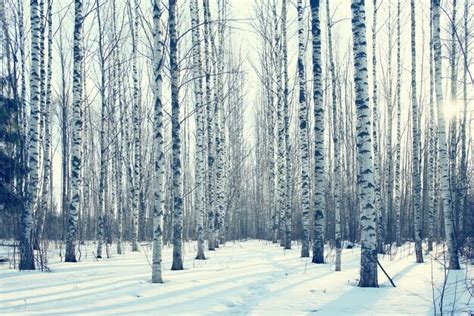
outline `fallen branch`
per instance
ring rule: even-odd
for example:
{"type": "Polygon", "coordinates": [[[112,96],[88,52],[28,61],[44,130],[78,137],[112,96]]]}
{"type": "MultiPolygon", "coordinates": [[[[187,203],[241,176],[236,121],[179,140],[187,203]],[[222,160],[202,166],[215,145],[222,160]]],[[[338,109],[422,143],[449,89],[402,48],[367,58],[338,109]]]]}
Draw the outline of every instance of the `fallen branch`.
{"type": "Polygon", "coordinates": [[[376,260],[378,265],[382,270],[386,276],[389,280],[393,287],[397,287],[396,286],[393,281],[382,266],[378,260],[376,260]]]}

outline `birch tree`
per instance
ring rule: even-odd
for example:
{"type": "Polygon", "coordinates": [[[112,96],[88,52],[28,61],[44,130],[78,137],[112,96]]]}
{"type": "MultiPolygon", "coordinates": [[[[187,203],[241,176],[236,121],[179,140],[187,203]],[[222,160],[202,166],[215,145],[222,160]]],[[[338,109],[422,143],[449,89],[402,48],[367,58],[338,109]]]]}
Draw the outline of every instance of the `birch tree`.
{"type": "Polygon", "coordinates": [[[130,7],[132,43],[132,69],[133,91],[133,128],[134,148],[133,181],[133,219],[132,242],[132,251],[138,251],[139,217],[141,211],[140,206],[141,177],[140,173],[141,169],[141,153],[140,130],[140,115],[139,92],[139,87],[137,51],[138,40],[139,10],[139,4],[138,0],[135,0],[134,5],[133,13],[130,7]]]}
{"type": "Polygon", "coordinates": [[[460,269],[457,245],[452,209],[451,205],[452,201],[450,193],[448,169],[449,165],[447,149],[446,130],[446,121],[444,111],[445,107],[442,88],[442,67],[441,52],[440,29],[440,0],[433,0],[433,36],[435,79],[435,88],[437,108],[438,124],[437,130],[438,132],[438,140],[440,179],[440,187],[443,203],[445,232],[448,250],[449,264],[449,269],[457,270],[460,269]]]}
{"type": "Polygon", "coordinates": [[[301,243],[302,241],[301,257],[309,257],[309,201],[309,160],[308,137],[308,108],[306,98],[306,85],[305,62],[305,44],[304,9],[302,0],[298,0],[297,3],[298,29],[298,53],[297,66],[299,93],[299,134],[300,142],[301,180],[301,195],[302,221],[303,229],[301,243]]]}
{"type": "Polygon", "coordinates": [[[172,270],[183,270],[182,249],[183,212],[182,186],[181,165],[181,157],[180,123],[179,86],[179,67],[177,58],[178,48],[178,42],[176,20],[176,0],[169,0],[169,7],[168,29],[170,41],[169,44],[170,64],[171,84],[171,119],[172,161],[171,165],[172,173],[173,195],[173,257],[172,270]]]}
{"type": "Polygon", "coordinates": [[[209,0],[203,0],[204,28],[204,49],[205,71],[205,83],[206,87],[205,96],[206,112],[207,146],[207,202],[206,206],[207,210],[207,217],[208,229],[207,233],[208,237],[208,250],[215,250],[214,230],[215,214],[214,210],[215,206],[214,197],[214,162],[215,158],[214,143],[214,117],[212,114],[212,106],[211,97],[212,93],[211,84],[211,64],[210,41],[211,31],[210,22],[211,16],[209,4],[209,0]]]}
{"type": "Polygon", "coordinates": [[[42,188],[41,204],[38,210],[39,210],[35,230],[35,241],[38,245],[43,236],[44,225],[47,213],[49,212],[52,201],[51,196],[52,192],[51,179],[51,174],[52,170],[51,165],[51,144],[52,140],[51,125],[52,89],[52,41],[52,0],[48,0],[47,9],[47,16],[46,21],[48,26],[47,47],[47,61],[45,75],[45,80],[44,105],[42,114],[44,122],[43,163],[42,188]]]}
{"type": "Polygon", "coordinates": [[[37,0],[32,0],[30,4],[31,37],[31,60],[30,83],[30,115],[28,139],[28,163],[29,177],[27,189],[27,197],[25,207],[21,215],[20,259],[19,270],[34,270],[35,266],[32,240],[33,226],[33,211],[36,205],[38,199],[39,179],[39,143],[38,139],[39,135],[40,107],[40,80],[39,57],[40,26],[39,5],[37,0]]]}
{"type": "Polygon", "coordinates": [[[334,149],[333,154],[334,164],[333,162],[334,200],[335,224],[335,244],[336,248],[335,271],[341,271],[341,255],[342,251],[341,234],[341,214],[340,191],[340,148],[338,134],[339,136],[338,127],[338,118],[339,116],[337,104],[337,98],[336,72],[333,53],[332,30],[332,23],[330,11],[330,1],[326,0],[327,31],[328,33],[328,46],[329,68],[331,79],[331,99],[332,121],[333,128],[332,137],[334,149]]]}
{"type": "Polygon", "coordinates": [[[462,239],[466,234],[465,229],[467,220],[465,216],[467,216],[466,212],[468,203],[467,196],[468,188],[467,190],[468,172],[468,160],[467,158],[468,154],[467,145],[468,141],[466,140],[467,136],[467,132],[466,127],[467,127],[468,105],[468,76],[469,46],[470,43],[469,38],[470,37],[468,24],[469,20],[469,1],[465,0],[464,3],[464,18],[463,22],[464,30],[464,38],[463,81],[462,88],[463,86],[463,109],[462,120],[460,128],[461,147],[460,170],[460,197],[459,212],[461,215],[459,218],[461,233],[459,234],[462,239]]]}
{"type": "Polygon", "coordinates": [[[375,230],[376,220],[376,212],[374,205],[375,200],[373,166],[370,111],[369,106],[368,84],[367,53],[365,17],[365,0],[352,0],[351,10],[352,12],[352,22],[353,44],[354,68],[355,101],[357,116],[357,160],[359,164],[358,187],[361,211],[361,262],[359,287],[378,287],[377,272],[376,234],[375,230]]]}
{"type": "Polygon", "coordinates": [[[288,54],[287,31],[287,0],[282,0],[281,28],[282,38],[282,49],[283,91],[283,103],[285,139],[285,158],[286,162],[285,167],[285,197],[286,201],[284,217],[282,221],[284,224],[284,249],[291,249],[292,218],[291,199],[290,191],[291,187],[291,181],[290,174],[291,168],[289,131],[290,127],[289,118],[289,87],[288,64],[288,54]]]}
{"type": "Polygon", "coordinates": [[[413,161],[412,165],[413,189],[414,217],[415,239],[415,243],[416,263],[422,263],[423,261],[421,227],[421,207],[420,203],[421,195],[421,189],[420,160],[421,156],[420,151],[420,145],[419,116],[417,99],[416,62],[416,21],[415,4],[414,0],[411,0],[411,82],[411,94],[412,116],[412,130],[413,136],[412,149],[413,161]]]}
{"type": "Polygon", "coordinates": [[[324,113],[322,75],[321,46],[321,35],[319,11],[320,7],[320,0],[310,0],[312,23],[311,21],[312,42],[313,56],[312,54],[313,74],[314,128],[314,144],[315,200],[314,227],[313,256],[312,263],[324,263],[324,245],[325,221],[324,217],[325,209],[325,180],[326,176],[325,169],[325,161],[324,126],[325,122],[324,113]]]}
{"type": "Polygon", "coordinates": [[[80,174],[82,154],[81,152],[82,142],[82,98],[82,84],[83,80],[82,67],[83,54],[82,49],[82,44],[83,4],[82,0],[75,0],[75,10],[73,55],[73,127],[71,151],[72,153],[71,179],[71,199],[68,214],[66,251],[65,262],[76,262],[75,245],[76,240],[77,224],[80,196],[80,188],[82,181],[80,174]]]}
{"type": "Polygon", "coordinates": [[[400,219],[401,215],[401,176],[400,172],[401,156],[401,74],[401,21],[400,23],[401,7],[400,0],[398,0],[397,5],[397,68],[396,91],[396,109],[397,115],[396,138],[396,148],[395,171],[395,197],[396,227],[395,237],[397,246],[401,246],[401,223],[400,219]]]}
{"type": "Polygon", "coordinates": [[[429,74],[430,78],[429,89],[429,98],[430,102],[429,109],[429,151],[429,172],[428,176],[429,180],[429,194],[428,235],[428,251],[432,251],[433,249],[434,230],[435,208],[436,193],[435,192],[436,184],[435,186],[436,178],[436,150],[435,146],[436,142],[435,125],[434,83],[433,54],[433,3],[431,0],[430,5],[430,25],[429,60],[430,58],[429,67],[429,74]]]}
{"type": "Polygon", "coordinates": [[[459,193],[457,187],[457,173],[456,160],[458,152],[457,147],[458,143],[457,130],[457,95],[457,42],[456,34],[457,14],[457,0],[452,0],[451,32],[449,62],[450,60],[450,86],[449,107],[454,107],[454,111],[445,111],[451,115],[448,116],[449,124],[448,156],[449,162],[449,167],[448,171],[449,175],[449,182],[451,198],[451,203],[453,222],[455,229],[456,239],[461,233],[460,229],[461,225],[458,206],[459,193]]]}
{"type": "Polygon", "coordinates": [[[155,148],[154,157],[154,198],[153,221],[153,248],[152,271],[152,283],[162,283],[162,269],[161,265],[162,261],[162,220],[164,201],[164,188],[163,183],[164,177],[164,168],[165,164],[163,146],[163,118],[162,95],[162,77],[163,55],[163,44],[161,30],[161,18],[162,12],[160,0],[154,0],[153,5],[153,47],[154,69],[154,144],[155,148]]]}
{"type": "Polygon", "coordinates": [[[202,99],[203,101],[202,88],[203,83],[202,79],[201,60],[199,22],[199,13],[197,0],[190,0],[191,27],[192,31],[193,61],[193,68],[195,103],[196,136],[195,167],[195,177],[196,181],[195,188],[195,204],[196,212],[198,217],[197,222],[197,252],[196,259],[205,260],[204,247],[204,205],[205,203],[204,188],[204,117],[202,99]]]}
{"type": "Polygon", "coordinates": [[[98,0],[96,2],[97,25],[99,29],[98,48],[98,52],[100,71],[100,80],[99,89],[101,100],[101,108],[100,112],[101,114],[99,144],[100,142],[100,160],[99,191],[98,229],[97,230],[97,258],[102,258],[102,245],[105,239],[105,230],[106,220],[105,220],[107,204],[108,187],[107,182],[108,153],[106,141],[108,143],[106,127],[107,129],[107,112],[106,87],[106,71],[104,45],[103,32],[101,14],[101,6],[98,0]]]}
{"type": "Polygon", "coordinates": [[[377,249],[378,253],[384,253],[384,235],[383,218],[382,195],[380,175],[381,160],[379,148],[379,128],[378,93],[377,70],[377,61],[376,57],[377,45],[377,0],[373,0],[373,14],[372,37],[372,78],[373,82],[372,109],[373,107],[372,116],[372,127],[373,145],[374,165],[375,205],[377,220],[377,249]]]}

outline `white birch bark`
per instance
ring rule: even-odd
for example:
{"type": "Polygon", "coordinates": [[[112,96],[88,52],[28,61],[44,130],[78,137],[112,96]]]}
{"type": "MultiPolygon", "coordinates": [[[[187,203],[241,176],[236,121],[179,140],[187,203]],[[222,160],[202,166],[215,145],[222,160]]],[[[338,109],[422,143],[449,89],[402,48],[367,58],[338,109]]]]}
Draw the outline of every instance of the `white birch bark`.
{"type": "Polygon", "coordinates": [[[430,83],[429,90],[429,136],[428,134],[429,140],[429,175],[428,173],[429,192],[428,229],[428,251],[432,251],[433,249],[434,230],[435,212],[435,203],[436,197],[435,188],[436,178],[435,180],[436,167],[435,169],[436,151],[435,145],[436,141],[435,126],[435,119],[434,88],[434,79],[433,56],[433,4],[431,1],[430,6],[430,26],[429,59],[430,59],[429,68],[430,83]]]}
{"type": "Polygon", "coordinates": [[[308,135],[308,108],[306,98],[306,85],[305,62],[305,50],[304,9],[302,0],[298,0],[297,3],[298,29],[298,54],[297,65],[299,92],[299,133],[300,143],[301,181],[301,196],[302,218],[302,241],[301,257],[309,257],[309,228],[310,224],[309,219],[309,162],[308,135]]]}
{"type": "Polygon", "coordinates": [[[415,4],[414,0],[411,0],[411,82],[411,94],[412,116],[412,132],[413,136],[412,149],[413,160],[412,165],[412,178],[413,192],[414,214],[415,249],[416,259],[417,264],[423,262],[422,244],[421,213],[421,176],[420,172],[421,166],[420,161],[421,157],[420,148],[420,144],[419,117],[417,97],[416,64],[416,20],[415,4]]]}
{"type": "Polygon", "coordinates": [[[207,215],[208,229],[207,233],[208,237],[208,250],[215,250],[214,228],[215,214],[214,174],[215,148],[214,125],[213,104],[211,100],[212,89],[211,88],[211,65],[210,42],[211,30],[210,21],[211,17],[209,4],[209,0],[203,0],[204,22],[204,47],[205,69],[205,75],[206,91],[205,95],[206,113],[207,135],[207,206],[207,215]]]}
{"type": "Polygon", "coordinates": [[[395,238],[397,246],[401,246],[401,223],[400,219],[401,213],[401,176],[400,172],[401,168],[400,163],[401,165],[401,24],[400,20],[401,10],[401,5],[400,0],[398,0],[397,5],[397,68],[396,91],[396,107],[397,115],[396,138],[396,145],[395,172],[395,201],[394,206],[396,214],[396,219],[395,238]]]}
{"type": "Polygon", "coordinates": [[[372,68],[373,92],[372,99],[373,103],[372,120],[373,149],[374,161],[374,175],[375,205],[377,220],[377,253],[384,253],[384,235],[383,212],[380,172],[381,161],[379,147],[379,130],[378,93],[377,70],[377,60],[376,56],[377,48],[377,4],[377,0],[373,0],[373,13],[372,36],[372,68]]]}
{"type": "Polygon", "coordinates": [[[140,128],[141,124],[140,119],[139,88],[137,49],[138,43],[139,5],[138,0],[135,0],[134,5],[133,14],[131,14],[132,20],[130,21],[132,25],[131,31],[132,37],[132,69],[133,91],[133,127],[134,149],[133,172],[133,205],[132,209],[133,215],[132,240],[132,251],[138,251],[139,218],[140,208],[140,200],[139,202],[141,187],[141,178],[140,174],[141,166],[140,167],[141,159],[140,128]]]}
{"type": "MultiPolygon", "coordinates": [[[[455,110],[449,117],[449,143],[448,147],[449,153],[449,175],[451,200],[451,204],[456,234],[458,241],[461,233],[460,229],[461,225],[459,214],[460,214],[458,206],[459,198],[459,194],[457,186],[457,175],[456,160],[458,152],[457,145],[458,145],[457,130],[457,122],[458,118],[455,110]]],[[[450,96],[449,100],[451,104],[449,106],[457,106],[457,40],[456,36],[457,12],[457,0],[452,0],[452,7],[451,30],[450,57],[449,55],[451,75],[450,76],[450,96]]]]}
{"type": "Polygon", "coordinates": [[[369,104],[367,57],[367,52],[365,16],[365,4],[364,0],[352,0],[351,11],[352,9],[352,29],[354,45],[353,47],[354,65],[355,101],[357,117],[357,157],[359,174],[358,177],[358,192],[360,201],[361,213],[360,225],[361,227],[361,262],[359,287],[378,287],[377,272],[376,229],[376,211],[374,207],[375,200],[373,166],[370,111],[369,104]]]}
{"type": "MultiPolygon", "coordinates": [[[[276,189],[277,199],[277,203],[272,210],[272,227],[273,233],[272,240],[273,244],[278,242],[278,231],[283,232],[279,227],[279,221],[284,215],[286,205],[285,200],[285,166],[284,121],[284,117],[282,97],[282,78],[280,48],[280,36],[278,28],[278,18],[276,12],[276,5],[275,1],[272,5],[272,21],[274,25],[274,35],[273,64],[275,76],[275,92],[277,96],[276,108],[277,120],[276,124],[277,128],[277,155],[276,159],[277,165],[277,184],[276,189]]],[[[284,245],[284,238],[282,238],[282,245],[284,245]]]]}
{"type": "Polygon", "coordinates": [[[204,115],[203,111],[204,107],[202,103],[203,98],[202,87],[203,83],[202,78],[199,23],[199,13],[197,0],[190,0],[190,8],[192,35],[193,57],[193,68],[195,103],[196,131],[195,169],[195,206],[197,217],[197,252],[196,259],[205,260],[204,245],[204,206],[205,202],[204,189],[205,182],[204,181],[204,115]]]}
{"type": "Polygon", "coordinates": [[[335,230],[335,244],[336,248],[335,271],[341,271],[341,256],[342,252],[341,233],[341,204],[340,200],[341,196],[340,183],[340,152],[338,120],[339,116],[337,102],[336,72],[335,68],[332,43],[332,25],[330,9],[330,0],[326,0],[327,31],[328,33],[328,50],[331,81],[331,92],[332,102],[331,106],[332,112],[332,126],[333,124],[332,138],[334,146],[334,161],[333,165],[334,193],[335,230]]]}
{"type": "Polygon", "coordinates": [[[106,112],[107,110],[106,98],[105,94],[106,84],[105,61],[103,44],[103,35],[104,29],[102,28],[101,11],[101,7],[99,1],[96,1],[97,23],[99,32],[98,37],[99,54],[100,77],[100,84],[99,89],[101,100],[101,109],[100,134],[99,138],[100,148],[100,160],[99,191],[98,227],[97,230],[97,251],[96,258],[102,258],[102,247],[105,237],[105,226],[106,202],[106,198],[107,192],[106,188],[108,159],[107,154],[106,124],[107,116],[106,112]]]}
{"type": "Polygon", "coordinates": [[[31,35],[31,60],[30,83],[30,116],[28,138],[28,168],[27,197],[24,210],[21,215],[20,257],[19,270],[34,270],[35,268],[32,239],[33,227],[33,211],[36,205],[38,197],[39,181],[39,144],[38,140],[39,134],[40,108],[40,89],[39,84],[40,79],[39,58],[40,25],[39,6],[37,0],[32,0],[30,4],[31,35]]]}
{"type": "Polygon", "coordinates": [[[437,105],[438,125],[438,143],[439,157],[440,179],[440,187],[443,203],[445,232],[448,250],[449,264],[449,269],[460,270],[457,244],[451,204],[452,202],[449,185],[449,178],[448,169],[449,165],[447,148],[446,129],[446,119],[444,116],[444,103],[442,87],[442,62],[440,32],[440,0],[433,0],[433,35],[434,55],[435,77],[435,89],[437,105]]]}
{"type": "Polygon", "coordinates": [[[459,215],[458,219],[460,224],[459,226],[461,231],[457,234],[462,240],[467,232],[465,232],[468,213],[466,215],[468,201],[467,196],[468,167],[467,157],[468,155],[467,143],[466,139],[467,137],[466,132],[468,109],[468,92],[467,85],[468,79],[467,75],[468,69],[469,44],[470,30],[468,25],[469,21],[469,1],[465,0],[464,3],[464,56],[463,65],[464,65],[463,72],[463,102],[464,106],[462,116],[462,120],[460,128],[461,147],[460,170],[460,186],[459,209],[459,215]]]}
{"type": "Polygon", "coordinates": [[[43,156],[43,179],[41,205],[39,209],[39,216],[37,219],[36,228],[36,242],[39,243],[41,241],[43,234],[45,220],[51,206],[51,193],[52,188],[50,184],[51,177],[50,176],[52,171],[51,164],[51,114],[52,98],[51,94],[52,67],[52,0],[48,0],[47,15],[46,21],[48,25],[47,58],[45,77],[45,87],[44,98],[45,98],[43,110],[44,127],[43,156]]]}
{"type": "Polygon", "coordinates": [[[182,249],[183,213],[182,183],[181,166],[180,118],[179,93],[179,67],[177,57],[178,50],[177,47],[178,41],[176,19],[176,0],[169,0],[169,16],[168,23],[170,43],[169,42],[170,62],[171,84],[171,107],[172,111],[171,118],[172,130],[171,134],[172,144],[172,161],[171,165],[172,173],[173,195],[173,257],[172,270],[183,270],[182,249]]]}
{"type": "Polygon", "coordinates": [[[389,223],[393,223],[393,220],[396,217],[394,209],[393,196],[393,175],[394,171],[393,164],[393,136],[392,138],[393,130],[393,104],[392,61],[392,54],[394,45],[393,40],[392,13],[392,4],[389,2],[387,27],[388,39],[388,56],[387,77],[389,78],[388,83],[388,91],[386,99],[387,105],[387,123],[386,146],[386,164],[385,195],[386,199],[385,210],[385,220],[386,236],[390,236],[391,230],[389,226],[389,223]],[[389,222],[389,215],[392,220],[389,222]]]}
{"type": "Polygon", "coordinates": [[[312,263],[324,263],[324,259],[325,207],[325,180],[326,176],[325,169],[325,159],[324,126],[325,122],[323,96],[322,73],[321,48],[321,38],[320,19],[319,15],[320,9],[320,0],[310,0],[311,13],[312,55],[314,116],[314,177],[315,181],[314,204],[315,209],[314,214],[314,230],[313,253],[312,263]]]}
{"type": "Polygon", "coordinates": [[[163,184],[164,178],[164,167],[165,163],[164,159],[163,142],[163,118],[162,95],[162,77],[163,55],[163,44],[161,30],[161,18],[162,12],[160,0],[154,0],[153,5],[153,47],[154,69],[154,143],[155,147],[154,158],[154,198],[153,221],[153,248],[152,271],[152,283],[162,283],[162,225],[162,220],[164,201],[164,188],[163,184]]]}
{"type": "Polygon", "coordinates": [[[65,262],[76,262],[75,249],[78,213],[80,200],[80,189],[82,182],[80,175],[82,154],[81,150],[82,146],[82,83],[83,79],[82,68],[83,57],[82,44],[83,4],[82,0],[75,0],[74,44],[73,45],[73,110],[73,126],[71,150],[72,154],[71,179],[71,198],[68,215],[67,228],[67,237],[65,262]]]}
{"type": "Polygon", "coordinates": [[[291,170],[290,149],[289,130],[290,126],[289,117],[289,86],[288,63],[288,53],[287,30],[287,0],[282,0],[282,12],[281,16],[282,30],[282,47],[283,63],[282,67],[283,71],[283,108],[284,118],[285,140],[285,158],[286,162],[285,167],[285,188],[286,186],[285,196],[286,204],[284,217],[283,221],[284,225],[284,249],[291,249],[292,216],[291,201],[291,170]]]}

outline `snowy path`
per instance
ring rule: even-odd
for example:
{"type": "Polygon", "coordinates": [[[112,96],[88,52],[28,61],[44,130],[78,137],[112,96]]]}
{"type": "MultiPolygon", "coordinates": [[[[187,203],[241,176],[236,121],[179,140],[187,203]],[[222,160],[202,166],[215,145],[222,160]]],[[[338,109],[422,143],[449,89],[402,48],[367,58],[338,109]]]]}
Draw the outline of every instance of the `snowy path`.
{"type": "MultiPolygon", "coordinates": [[[[369,315],[392,314],[433,315],[431,267],[437,285],[442,284],[443,276],[442,266],[426,257],[426,263],[418,265],[414,263],[414,256],[409,254],[409,245],[402,248],[392,261],[388,256],[381,258],[382,265],[394,279],[398,288],[392,288],[380,270],[379,277],[380,289],[363,289],[356,287],[358,274],[359,249],[348,249],[343,251],[343,272],[333,272],[334,264],[314,265],[307,259],[299,258],[299,248],[285,252],[277,246],[263,241],[232,242],[214,252],[207,252],[208,261],[194,261],[194,244],[186,244],[185,271],[170,271],[171,248],[165,248],[165,284],[158,285],[149,283],[150,267],[143,248],[139,253],[132,253],[98,261],[93,257],[91,247],[80,263],[72,264],[60,263],[57,255],[50,259],[52,273],[32,272],[18,272],[0,266],[0,314],[62,314],[81,313],[93,315],[112,314],[190,314],[289,315],[314,313],[318,315],[361,314],[369,315]]],[[[467,305],[469,294],[465,287],[466,270],[450,273],[445,299],[445,311],[450,311],[455,296],[457,315],[474,309],[474,299],[467,305]]],[[[474,273],[468,269],[468,275],[472,281],[474,273]]],[[[151,251],[147,248],[146,253],[151,259],[151,251]]],[[[435,288],[435,297],[439,296],[435,288]]]]}

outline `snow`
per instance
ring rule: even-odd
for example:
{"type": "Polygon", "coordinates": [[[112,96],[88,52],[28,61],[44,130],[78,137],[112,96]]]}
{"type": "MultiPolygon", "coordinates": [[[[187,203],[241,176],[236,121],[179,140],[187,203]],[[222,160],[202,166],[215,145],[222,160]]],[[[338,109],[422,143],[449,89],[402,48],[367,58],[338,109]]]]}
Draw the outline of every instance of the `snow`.
{"type": "MultiPolygon", "coordinates": [[[[345,249],[342,254],[342,272],[334,272],[334,251],[326,250],[328,264],[318,265],[311,263],[310,258],[300,258],[300,247],[285,251],[270,242],[253,240],[242,242],[230,242],[213,252],[207,251],[208,261],[194,261],[195,243],[185,243],[185,271],[170,271],[172,247],[164,247],[164,284],[151,284],[150,245],[142,245],[140,252],[128,252],[124,255],[113,254],[112,258],[96,260],[93,254],[94,244],[82,249],[82,261],[78,263],[60,263],[57,250],[50,251],[49,266],[52,272],[19,272],[4,265],[0,266],[0,314],[67,314],[76,313],[96,315],[115,314],[205,315],[216,314],[261,315],[298,315],[302,314],[333,315],[347,314],[352,315],[433,315],[433,289],[439,313],[440,291],[444,280],[443,257],[441,250],[432,255],[425,255],[425,264],[415,264],[412,244],[403,245],[393,257],[386,255],[378,258],[397,286],[393,288],[379,268],[379,288],[373,289],[357,287],[360,248],[345,249]]],[[[470,296],[474,289],[474,266],[463,266],[463,270],[449,272],[444,298],[443,312],[464,315],[474,312],[474,299],[470,296]]]]}

